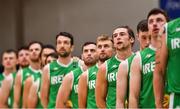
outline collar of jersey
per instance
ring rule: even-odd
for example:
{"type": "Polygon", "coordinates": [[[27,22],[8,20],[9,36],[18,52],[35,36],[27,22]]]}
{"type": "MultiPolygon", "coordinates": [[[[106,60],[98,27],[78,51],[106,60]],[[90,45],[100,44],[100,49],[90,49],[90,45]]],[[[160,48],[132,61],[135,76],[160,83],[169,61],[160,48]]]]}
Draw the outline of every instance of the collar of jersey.
{"type": "Polygon", "coordinates": [[[155,51],[158,49],[154,47],[153,47],[150,43],[149,48],[155,51]]]}
{"type": "Polygon", "coordinates": [[[29,68],[30,69],[35,73],[40,73],[42,71],[40,69],[38,70],[33,69],[30,65],[29,68]]]}
{"type": "Polygon", "coordinates": [[[73,59],[71,57],[71,61],[66,65],[62,63],[57,60],[57,62],[60,66],[67,67],[73,62],[73,59]]]}

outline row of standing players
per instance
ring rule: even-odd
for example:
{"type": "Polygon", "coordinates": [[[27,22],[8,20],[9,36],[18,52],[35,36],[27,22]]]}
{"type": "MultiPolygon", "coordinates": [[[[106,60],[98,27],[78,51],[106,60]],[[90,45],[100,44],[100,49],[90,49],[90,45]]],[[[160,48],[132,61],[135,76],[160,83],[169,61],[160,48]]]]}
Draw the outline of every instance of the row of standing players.
{"type": "MultiPolygon", "coordinates": [[[[161,87],[161,91],[157,85],[157,75],[153,74],[153,72],[164,71],[161,64],[161,59],[158,58],[161,52],[163,41],[159,35],[160,33],[164,36],[163,26],[168,20],[167,14],[162,9],[152,9],[147,16],[147,20],[140,21],[137,27],[137,34],[140,45],[140,51],[136,53],[132,53],[132,48],[135,38],[133,31],[127,26],[118,26],[113,32],[112,39],[105,35],[98,36],[96,43],[92,42],[87,42],[83,44],[82,49],[81,60],[71,55],[74,45],[72,35],[66,32],[60,32],[56,37],[56,50],[58,54],[58,59],[44,66],[42,72],[41,70],[42,66],[40,56],[42,48],[41,44],[37,42],[30,43],[28,48],[29,58],[29,66],[21,69],[16,73],[11,73],[9,68],[5,69],[3,75],[1,75],[1,80],[4,79],[1,84],[0,93],[0,106],[2,107],[43,108],[65,107],[80,108],[95,108],[99,107],[102,108],[129,107],[152,108],[156,106],[159,107],[168,107],[169,98],[168,94],[173,93],[171,92],[178,93],[172,89],[168,81],[161,81],[160,85],[167,84],[165,88],[161,87]],[[152,76],[156,76],[156,79],[152,76]],[[154,85],[152,84],[154,79],[154,85]],[[154,86],[154,92],[152,91],[154,86]]],[[[180,21],[179,19],[170,22],[171,26],[178,27],[180,21]]],[[[177,49],[177,41],[173,41],[176,43],[173,47],[177,49]]],[[[180,103],[175,102],[174,106],[178,106],[180,103]]],[[[169,29],[169,22],[165,27],[169,29]]],[[[5,57],[5,54],[12,53],[6,52],[2,55],[5,57]]],[[[175,32],[176,35],[179,32],[175,32]]]]}

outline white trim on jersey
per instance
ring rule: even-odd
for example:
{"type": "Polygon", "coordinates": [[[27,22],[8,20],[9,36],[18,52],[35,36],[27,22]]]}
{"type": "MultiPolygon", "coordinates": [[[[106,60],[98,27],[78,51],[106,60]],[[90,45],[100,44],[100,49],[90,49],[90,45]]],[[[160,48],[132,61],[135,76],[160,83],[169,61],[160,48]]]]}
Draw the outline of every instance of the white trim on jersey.
{"type": "Polygon", "coordinates": [[[172,109],[174,104],[174,93],[172,93],[171,92],[170,97],[169,109],[172,109]]]}

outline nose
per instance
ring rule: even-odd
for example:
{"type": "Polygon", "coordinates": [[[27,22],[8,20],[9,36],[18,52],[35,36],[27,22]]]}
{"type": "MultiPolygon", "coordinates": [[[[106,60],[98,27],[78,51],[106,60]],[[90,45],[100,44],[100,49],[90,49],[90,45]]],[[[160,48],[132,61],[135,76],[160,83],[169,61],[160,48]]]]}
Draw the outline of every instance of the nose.
{"type": "Polygon", "coordinates": [[[103,46],[102,45],[101,52],[104,52],[105,51],[105,47],[103,46]]]}
{"type": "Polygon", "coordinates": [[[146,43],[148,46],[150,42],[150,40],[147,40],[146,43]]]}
{"type": "Polygon", "coordinates": [[[157,26],[157,22],[155,20],[153,23],[153,27],[156,27],[157,26]]]}

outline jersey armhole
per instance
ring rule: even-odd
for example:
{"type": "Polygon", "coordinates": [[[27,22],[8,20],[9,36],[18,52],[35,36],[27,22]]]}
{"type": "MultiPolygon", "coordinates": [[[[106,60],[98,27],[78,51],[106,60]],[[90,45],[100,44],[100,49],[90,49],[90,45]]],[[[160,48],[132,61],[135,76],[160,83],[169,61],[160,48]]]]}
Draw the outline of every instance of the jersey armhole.
{"type": "Polygon", "coordinates": [[[5,78],[8,80],[10,80],[10,89],[14,88],[13,87],[13,77],[12,73],[5,78]]]}
{"type": "Polygon", "coordinates": [[[50,81],[50,65],[49,63],[47,67],[48,69],[48,75],[50,81]]]}
{"type": "Polygon", "coordinates": [[[105,61],[105,71],[106,69],[105,75],[107,81],[107,76],[108,70],[107,72],[108,66],[107,61],[105,61]]]}
{"type": "Polygon", "coordinates": [[[74,77],[73,72],[72,70],[69,74],[73,73],[72,74],[72,78],[71,89],[72,90],[74,82],[74,77]]]}
{"type": "Polygon", "coordinates": [[[23,83],[22,84],[23,78],[23,69],[21,69],[19,70],[21,77],[21,81],[20,79],[22,85],[23,83]]]}
{"type": "MultiPolygon", "coordinates": [[[[124,63],[126,66],[127,72],[128,73],[130,69],[128,68],[130,68],[128,62],[127,58],[124,62],[124,63]]],[[[127,74],[127,75],[128,75],[129,74],[127,74]]]]}
{"type": "Polygon", "coordinates": [[[89,70],[88,69],[84,72],[87,73],[87,85],[88,87],[89,77],[89,70]]]}
{"type": "Polygon", "coordinates": [[[166,23],[164,27],[165,29],[165,36],[166,46],[168,46],[168,23],[166,23]]]}
{"type": "MultiPolygon", "coordinates": [[[[140,70],[142,70],[142,60],[140,52],[139,51],[136,55],[138,59],[139,58],[140,70]]],[[[134,59],[133,58],[133,60],[134,60],[134,59]]]]}

